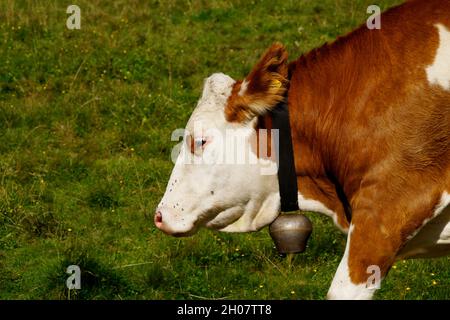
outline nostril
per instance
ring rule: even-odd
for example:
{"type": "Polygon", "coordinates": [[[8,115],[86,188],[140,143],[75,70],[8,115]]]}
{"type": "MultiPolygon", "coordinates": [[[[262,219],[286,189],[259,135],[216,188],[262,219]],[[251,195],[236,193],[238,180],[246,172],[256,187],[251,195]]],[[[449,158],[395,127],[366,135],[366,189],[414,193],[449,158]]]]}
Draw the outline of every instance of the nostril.
{"type": "Polygon", "coordinates": [[[160,224],[162,223],[162,215],[160,211],[159,211],[157,212],[156,212],[154,220],[155,220],[155,223],[160,224]]]}

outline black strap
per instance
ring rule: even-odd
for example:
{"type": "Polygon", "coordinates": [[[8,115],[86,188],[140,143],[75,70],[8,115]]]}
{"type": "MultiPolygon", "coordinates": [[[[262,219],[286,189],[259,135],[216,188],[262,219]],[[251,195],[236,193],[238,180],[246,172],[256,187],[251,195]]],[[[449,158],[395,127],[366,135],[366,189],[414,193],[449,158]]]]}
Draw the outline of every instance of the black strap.
{"type": "Polygon", "coordinates": [[[281,212],[299,211],[298,200],[298,194],[297,177],[295,167],[294,157],[288,108],[288,103],[284,101],[276,106],[271,112],[272,116],[272,129],[279,129],[279,140],[274,142],[278,144],[277,152],[278,172],[278,179],[281,201],[281,212]]]}

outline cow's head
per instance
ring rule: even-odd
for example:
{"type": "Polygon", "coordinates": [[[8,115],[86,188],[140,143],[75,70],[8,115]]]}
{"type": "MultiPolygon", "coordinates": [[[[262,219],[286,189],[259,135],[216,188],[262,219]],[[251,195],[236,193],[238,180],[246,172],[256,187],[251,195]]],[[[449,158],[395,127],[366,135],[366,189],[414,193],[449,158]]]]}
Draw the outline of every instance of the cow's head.
{"type": "Polygon", "coordinates": [[[229,232],[239,232],[256,231],[269,224],[278,216],[280,204],[278,184],[276,172],[275,153],[270,150],[270,132],[265,136],[257,129],[267,127],[270,122],[266,114],[282,100],[287,89],[288,83],[287,53],[282,45],[274,44],[263,56],[250,73],[243,81],[236,81],[224,74],[214,74],[205,80],[202,96],[188,122],[180,150],[164,196],[157,208],[154,220],[157,227],[166,233],[177,236],[187,236],[192,234],[201,226],[229,232]]]}

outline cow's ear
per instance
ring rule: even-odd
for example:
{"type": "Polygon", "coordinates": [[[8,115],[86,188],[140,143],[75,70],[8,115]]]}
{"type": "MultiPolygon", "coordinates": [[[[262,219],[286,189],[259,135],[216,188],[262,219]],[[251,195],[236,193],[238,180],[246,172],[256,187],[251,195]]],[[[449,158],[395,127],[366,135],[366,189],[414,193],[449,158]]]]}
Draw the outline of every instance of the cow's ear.
{"type": "Polygon", "coordinates": [[[282,101],[288,87],[288,67],[287,63],[288,55],[284,46],[279,43],[275,43],[268,49],[247,77],[242,81],[237,82],[234,87],[225,109],[225,114],[228,121],[235,122],[245,122],[250,120],[256,116],[262,115],[282,101]]]}

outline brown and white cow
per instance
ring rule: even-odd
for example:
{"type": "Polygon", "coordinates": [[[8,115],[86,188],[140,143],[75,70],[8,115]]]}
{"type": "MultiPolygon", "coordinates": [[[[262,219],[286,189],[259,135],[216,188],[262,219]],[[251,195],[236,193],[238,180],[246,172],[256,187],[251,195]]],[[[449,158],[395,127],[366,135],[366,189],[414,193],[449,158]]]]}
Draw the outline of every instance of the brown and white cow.
{"type": "MultiPolygon", "coordinates": [[[[382,14],[380,30],[370,30],[363,26],[347,35],[308,53],[288,64],[285,48],[278,44],[272,45],[244,81],[236,81],[223,74],[215,74],[206,80],[202,96],[187,125],[187,135],[164,196],[155,215],[156,226],[170,235],[190,235],[201,226],[232,232],[256,231],[271,223],[279,215],[280,199],[276,175],[261,174],[262,162],[235,165],[225,163],[215,164],[214,160],[223,151],[224,141],[216,137],[225,131],[239,129],[246,142],[251,145],[260,128],[270,128],[271,119],[267,112],[287,95],[299,193],[299,205],[302,210],[320,212],[332,217],[336,225],[349,235],[345,252],[329,290],[328,299],[371,299],[375,289],[366,286],[369,265],[379,266],[383,279],[396,259],[446,255],[450,250],[450,0],[419,0],[407,2],[382,14]],[[212,162],[198,164],[186,163],[186,157],[193,159],[207,155],[212,162]],[[202,130],[193,129],[194,123],[201,123],[202,130]]],[[[257,158],[258,151],[249,155],[257,158]]]]}

